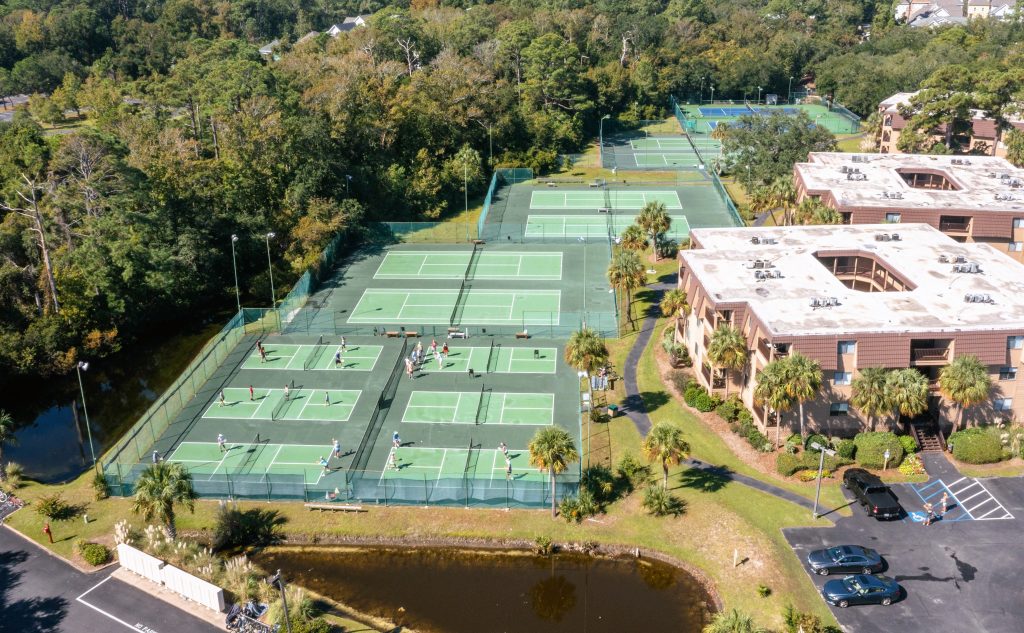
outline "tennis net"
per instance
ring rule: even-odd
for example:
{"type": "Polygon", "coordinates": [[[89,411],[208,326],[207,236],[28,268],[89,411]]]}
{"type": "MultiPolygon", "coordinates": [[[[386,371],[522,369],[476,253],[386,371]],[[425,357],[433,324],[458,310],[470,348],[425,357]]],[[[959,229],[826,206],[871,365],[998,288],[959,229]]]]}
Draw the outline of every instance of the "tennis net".
{"type": "Polygon", "coordinates": [[[479,244],[475,244],[468,264],[464,274],[464,281],[469,281],[475,273],[475,267],[478,263],[480,255],[480,248],[479,244]]]}
{"type": "Polygon", "coordinates": [[[707,164],[693,139],[687,130],[684,127],[684,134],[692,147],[692,148],[702,166],[707,164]]]}
{"type": "Polygon", "coordinates": [[[293,396],[291,393],[294,389],[294,379],[287,386],[289,394],[283,394],[279,402],[275,406],[271,414],[271,420],[279,420],[283,415],[293,396]]]}
{"type": "Polygon", "coordinates": [[[496,369],[495,346],[495,342],[492,337],[486,367],[486,373],[493,373],[496,369]]]}
{"type": "Polygon", "coordinates": [[[475,466],[473,462],[474,452],[474,446],[472,438],[470,438],[466,463],[464,469],[464,476],[468,478],[470,473],[471,468],[475,473],[475,466]]]}
{"type": "Polygon", "coordinates": [[[317,342],[314,346],[314,348],[310,355],[304,363],[304,370],[308,370],[317,364],[322,356],[325,349],[323,335],[320,335],[317,342]]]}
{"type": "Polygon", "coordinates": [[[254,440],[248,447],[245,459],[234,469],[234,474],[243,474],[255,459],[261,444],[260,434],[257,434],[254,440]]]}
{"type": "Polygon", "coordinates": [[[486,412],[485,400],[486,394],[485,392],[486,386],[482,385],[480,393],[480,397],[475,417],[475,424],[478,425],[482,423],[482,419],[485,418],[486,412]]]}
{"type": "Polygon", "coordinates": [[[402,367],[407,355],[409,339],[404,339],[404,341],[394,367],[369,419],[369,422],[353,457],[350,467],[351,472],[365,470],[371,453],[367,449],[371,441],[375,439],[379,434],[381,426],[389,410],[397,388],[402,367]]]}
{"type": "Polygon", "coordinates": [[[466,288],[466,280],[463,280],[460,286],[460,289],[450,317],[449,325],[454,327],[461,317],[460,305],[461,307],[462,301],[466,288]]]}

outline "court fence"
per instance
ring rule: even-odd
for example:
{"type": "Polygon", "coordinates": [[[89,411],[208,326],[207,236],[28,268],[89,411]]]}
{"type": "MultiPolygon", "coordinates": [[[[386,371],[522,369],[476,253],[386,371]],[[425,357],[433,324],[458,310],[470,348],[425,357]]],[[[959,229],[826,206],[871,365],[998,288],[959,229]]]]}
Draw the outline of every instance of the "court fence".
{"type": "MultiPolygon", "coordinates": [[[[350,470],[338,473],[316,483],[309,483],[303,474],[252,473],[204,475],[193,479],[193,489],[200,498],[260,501],[294,501],[310,503],[355,503],[378,506],[413,505],[538,509],[549,507],[551,503],[551,481],[517,481],[514,476],[507,480],[477,479],[471,476],[439,478],[435,475],[387,477],[379,470],[350,470]]],[[[113,495],[126,497],[134,494],[136,483],[146,465],[113,464],[107,473],[108,486],[113,495]]],[[[577,463],[571,469],[556,476],[555,490],[558,500],[578,494],[581,464],[577,463]]]]}
{"type": "Polygon", "coordinates": [[[708,170],[712,177],[712,181],[716,191],[729,211],[729,214],[736,227],[741,227],[746,226],[746,224],[740,215],[736,207],[720,179],[715,170],[708,170]]]}

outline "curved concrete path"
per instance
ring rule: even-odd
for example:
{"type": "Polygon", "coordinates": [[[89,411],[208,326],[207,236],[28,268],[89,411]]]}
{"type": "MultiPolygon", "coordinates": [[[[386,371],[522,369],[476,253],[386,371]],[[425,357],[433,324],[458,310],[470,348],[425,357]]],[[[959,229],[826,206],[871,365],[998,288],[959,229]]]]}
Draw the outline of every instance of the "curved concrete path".
{"type": "MultiPolygon", "coordinates": [[[[653,334],[659,314],[659,305],[662,294],[667,290],[673,288],[675,284],[659,281],[646,287],[656,294],[648,312],[643,316],[635,342],[628,355],[622,373],[627,395],[622,403],[622,410],[634,424],[642,436],[647,434],[652,425],[638,387],[636,370],[642,354],[646,348],[653,334]]],[[[708,476],[704,485],[709,486],[715,485],[713,480],[724,481],[733,481],[786,500],[812,511],[814,505],[812,501],[802,496],[754,478],[734,472],[725,467],[709,464],[689,458],[684,463],[708,476]]]]}

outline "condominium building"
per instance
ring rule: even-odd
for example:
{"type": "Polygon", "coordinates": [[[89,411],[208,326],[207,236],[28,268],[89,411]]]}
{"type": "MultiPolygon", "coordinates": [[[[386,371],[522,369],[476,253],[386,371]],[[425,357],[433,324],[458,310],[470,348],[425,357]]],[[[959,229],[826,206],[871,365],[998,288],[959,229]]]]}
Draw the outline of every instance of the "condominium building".
{"type": "MultiPolygon", "coordinates": [[[[989,402],[967,409],[964,419],[971,422],[1024,419],[1024,376],[1019,380],[1024,344],[1024,266],[987,244],[960,243],[925,224],[849,226],[806,226],[750,229],[693,229],[690,249],[679,252],[679,288],[688,293],[692,313],[680,322],[676,337],[689,349],[699,382],[719,395],[737,393],[772,439],[775,416],[754,401],[759,372],[772,361],[797,352],[820,362],[824,379],[819,398],[804,405],[810,428],[832,434],[852,434],[865,428],[865,417],[851,405],[851,383],[867,367],[914,368],[926,376],[930,384],[929,414],[948,430],[957,413],[938,393],[939,370],[960,355],[975,355],[987,366],[994,388],[989,402]],[[727,372],[714,368],[706,353],[713,331],[724,322],[740,330],[748,342],[749,361],[743,370],[727,372]]],[[[783,437],[798,423],[795,410],[783,413],[781,433],[783,437]]]]}
{"type": "MultiPolygon", "coordinates": [[[[971,109],[971,129],[957,139],[968,153],[984,154],[999,157],[1006,157],[1007,147],[1004,139],[1007,129],[998,132],[995,120],[986,116],[983,110],[971,109]]],[[[878,141],[880,153],[902,153],[898,146],[898,141],[907,124],[907,119],[900,111],[910,106],[911,100],[918,92],[897,92],[881,102],[878,109],[881,119],[881,127],[878,141]]],[[[1024,131],[1024,119],[1017,115],[1008,115],[1006,127],[1024,131]]],[[[936,142],[944,142],[946,130],[945,125],[941,125],[930,133],[931,139],[936,142]]]]}
{"type": "Polygon", "coordinates": [[[815,198],[839,212],[846,224],[861,224],[923,222],[932,225],[959,243],[984,242],[1020,261],[1024,260],[1024,169],[1014,168],[1006,159],[974,156],[967,157],[900,154],[810,153],[807,162],[794,165],[794,180],[799,200],[815,198]]]}

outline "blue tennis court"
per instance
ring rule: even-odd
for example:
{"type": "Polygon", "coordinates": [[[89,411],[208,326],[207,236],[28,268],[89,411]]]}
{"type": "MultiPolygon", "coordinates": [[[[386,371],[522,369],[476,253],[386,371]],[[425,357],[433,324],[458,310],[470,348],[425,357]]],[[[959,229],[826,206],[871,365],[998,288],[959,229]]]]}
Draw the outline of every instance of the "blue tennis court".
{"type": "Polygon", "coordinates": [[[718,117],[723,118],[736,117],[751,114],[751,110],[744,106],[732,107],[702,107],[699,107],[700,114],[705,117],[718,117]]]}

